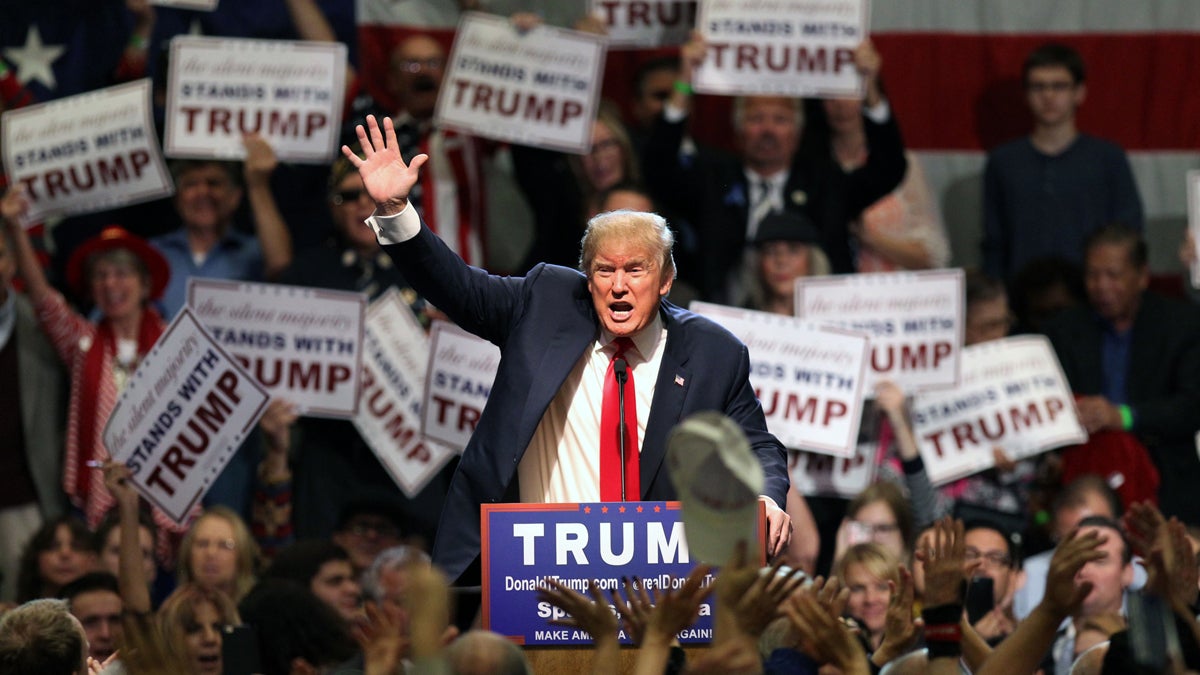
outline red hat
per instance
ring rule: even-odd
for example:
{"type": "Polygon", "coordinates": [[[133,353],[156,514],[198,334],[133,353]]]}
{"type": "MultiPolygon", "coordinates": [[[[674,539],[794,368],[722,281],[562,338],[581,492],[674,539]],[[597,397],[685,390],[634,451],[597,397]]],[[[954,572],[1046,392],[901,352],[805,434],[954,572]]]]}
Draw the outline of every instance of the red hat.
{"type": "Polygon", "coordinates": [[[158,299],[162,295],[170,277],[170,266],[166,259],[144,239],[132,234],[120,226],[113,225],[105,228],[97,235],[80,244],[72,253],[66,267],[67,283],[77,293],[84,293],[86,284],[85,271],[87,261],[93,254],[118,249],[126,249],[140,259],[148,272],[150,280],[150,299],[158,299]]]}

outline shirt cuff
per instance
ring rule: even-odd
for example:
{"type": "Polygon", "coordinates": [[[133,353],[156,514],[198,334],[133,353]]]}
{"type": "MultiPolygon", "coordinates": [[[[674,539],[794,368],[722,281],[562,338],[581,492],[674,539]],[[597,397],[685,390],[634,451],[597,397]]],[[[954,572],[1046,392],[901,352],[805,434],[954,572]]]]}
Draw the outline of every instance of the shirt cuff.
{"type": "Polygon", "coordinates": [[[365,221],[374,231],[378,241],[381,245],[398,244],[409,240],[417,236],[421,228],[420,218],[410,200],[400,213],[390,216],[378,215],[374,213],[365,221]]]}
{"type": "Polygon", "coordinates": [[[884,124],[890,119],[890,105],[885,97],[880,102],[873,106],[863,108],[863,114],[874,123],[879,124],[884,124]]]}
{"type": "Polygon", "coordinates": [[[772,497],[764,495],[759,495],[758,499],[769,505],[774,507],[779,510],[781,510],[778,504],[772,497]]]}

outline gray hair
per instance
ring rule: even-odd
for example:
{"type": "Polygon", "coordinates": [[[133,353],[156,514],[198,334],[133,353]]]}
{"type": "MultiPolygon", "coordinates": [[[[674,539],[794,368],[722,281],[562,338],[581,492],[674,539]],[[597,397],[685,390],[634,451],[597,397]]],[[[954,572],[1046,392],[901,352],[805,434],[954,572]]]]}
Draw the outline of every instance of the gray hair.
{"type": "Polygon", "coordinates": [[[794,107],[794,117],[796,125],[798,129],[803,128],[805,121],[804,105],[802,99],[780,96],[772,96],[757,95],[753,96],[739,96],[734,99],[732,111],[732,120],[734,131],[740,131],[744,121],[745,109],[748,101],[753,99],[774,98],[787,101],[794,107]]]}
{"type": "Polygon", "coordinates": [[[414,562],[431,563],[430,557],[425,553],[416,547],[407,545],[399,545],[384,550],[375,558],[370,566],[362,575],[361,584],[365,598],[382,603],[385,593],[379,581],[384,572],[402,568],[414,562]]]}
{"type": "Polygon", "coordinates": [[[70,613],[66,601],[55,599],[40,599],[27,602],[5,614],[0,620],[0,673],[44,673],[48,675],[64,675],[86,672],[86,640],[81,626],[70,613]]]}

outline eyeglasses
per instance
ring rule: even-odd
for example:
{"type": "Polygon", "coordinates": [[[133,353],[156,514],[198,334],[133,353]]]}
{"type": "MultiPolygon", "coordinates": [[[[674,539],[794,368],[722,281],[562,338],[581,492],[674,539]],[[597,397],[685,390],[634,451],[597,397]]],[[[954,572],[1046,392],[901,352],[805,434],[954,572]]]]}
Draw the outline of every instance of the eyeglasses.
{"type": "Polygon", "coordinates": [[[974,562],[982,559],[987,566],[996,567],[1007,567],[1011,565],[1013,559],[1008,554],[998,551],[989,551],[985,553],[973,547],[966,547],[964,554],[964,560],[967,562],[974,562]]]}
{"type": "Polygon", "coordinates": [[[404,59],[396,62],[396,66],[403,71],[410,73],[417,73],[423,70],[435,70],[442,69],[445,65],[445,59],[441,58],[427,58],[425,59],[404,59]]]}
{"type": "Polygon", "coordinates": [[[221,550],[232,551],[236,550],[236,542],[232,539],[196,539],[192,547],[199,549],[206,549],[213,547],[221,550]]]}
{"type": "Polygon", "coordinates": [[[1035,93],[1046,92],[1064,92],[1070,90],[1076,86],[1074,82],[1066,81],[1054,81],[1052,82],[1028,82],[1027,89],[1031,92],[1035,93]]]}
{"type": "Polygon", "coordinates": [[[347,203],[355,203],[361,199],[364,194],[367,194],[365,190],[360,189],[358,190],[342,190],[334,192],[331,196],[331,202],[336,206],[340,206],[347,203]]]}

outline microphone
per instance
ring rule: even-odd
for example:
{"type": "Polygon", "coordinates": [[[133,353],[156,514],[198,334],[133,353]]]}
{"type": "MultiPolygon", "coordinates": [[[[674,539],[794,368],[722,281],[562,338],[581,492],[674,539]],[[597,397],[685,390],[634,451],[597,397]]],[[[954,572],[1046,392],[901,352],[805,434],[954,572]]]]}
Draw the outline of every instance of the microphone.
{"type": "Polygon", "coordinates": [[[621,500],[626,502],[626,478],[625,474],[626,458],[626,436],[627,432],[625,414],[625,394],[624,387],[628,377],[626,360],[622,357],[614,359],[614,374],[618,385],[619,419],[618,423],[620,463],[621,500]]]}

